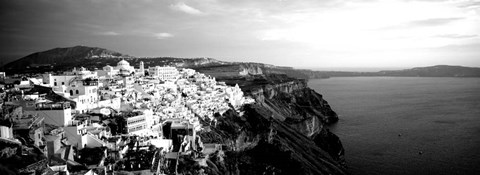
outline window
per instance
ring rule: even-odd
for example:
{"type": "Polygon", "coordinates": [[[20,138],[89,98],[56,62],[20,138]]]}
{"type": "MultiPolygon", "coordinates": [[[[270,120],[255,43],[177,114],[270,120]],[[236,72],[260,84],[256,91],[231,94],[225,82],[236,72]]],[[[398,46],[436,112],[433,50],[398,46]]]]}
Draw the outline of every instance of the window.
{"type": "Polygon", "coordinates": [[[76,90],[76,94],[79,94],[79,92],[80,91],[76,90]]]}
{"type": "Polygon", "coordinates": [[[57,82],[54,82],[54,86],[57,86],[57,82]]]}
{"type": "Polygon", "coordinates": [[[60,84],[64,85],[66,83],[63,82],[60,84]]]}
{"type": "Polygon", "coordinates": [[[70,90],[70,96],[73,96],[73,90],[70,90]]]}

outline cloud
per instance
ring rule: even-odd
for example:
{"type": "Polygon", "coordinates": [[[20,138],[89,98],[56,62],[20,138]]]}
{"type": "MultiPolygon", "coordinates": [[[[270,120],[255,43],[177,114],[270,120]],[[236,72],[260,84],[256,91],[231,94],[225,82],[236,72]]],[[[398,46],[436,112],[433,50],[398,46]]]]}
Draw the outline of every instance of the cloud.
{"type": "Polygon", "coordinates": [[[112,36],[116,36],[121,34],[113,31],[107,31],[105,32],[99,32],[95,34],[99,35],[112,36]]]}
{"type": "Polygon", "coordinates": [[[455,17],[451,17],[453,18],[432,18],[428,19],[414,20],[395,25],[393,25],[382,27],[376,28],[376,30],[390,30],[407,29],[423,27],[437,27],[449,24],[453,22],[460,21],[466,18],[455,17]]]}
{"type": "Polygon", "coordinates": [[[179,3],[171,5],[170,6],[171,9],[174,10],[183,12],[188,14],[195,15],[200,15],[204,13],[199,10],[185,4],[186,3],[180,2],[179,3]]]}
{"type": "Polygon", "coordinates": [[[461,4],[457,6],[459,7],[462,8],[479,8],[480,6],[480,2],[470,1],[466,1],[461,4]]]}
{"type": "Polygon", "coordinates": [[[165,39],[169,38],[174,37],[174,35],[169,33],[155,33],[154,36],[158,39],[165,39]]]}
{"type": "Polygon", "coordinates": [[[426,27],[433,26],[438,26],[450,23],[456,21],[458,21],[463,19],[465,18],[433,18],[429,19],[419,20],[409,22],[407,25],[412,26],[417,26],[421,27],[426,26],[426,27]]]}
{"type": "Polygon", "coordinates": [[[444,38],[457,39],[472,38],[479,36],[477,35],[469,35],[453,34],[445,34],[441,35],[437,35],[434,37],[444,38]]]}

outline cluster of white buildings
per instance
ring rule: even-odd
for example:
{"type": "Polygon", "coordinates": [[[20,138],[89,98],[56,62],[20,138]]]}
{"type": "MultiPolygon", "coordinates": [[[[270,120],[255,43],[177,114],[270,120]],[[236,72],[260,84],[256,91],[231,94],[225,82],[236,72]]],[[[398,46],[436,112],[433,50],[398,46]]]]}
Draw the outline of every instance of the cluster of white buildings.
{"type": "Polygon", "coordinates": [[[45,74],[40,78],[30,78],[21,82],[22,87],[34,85],[51,88],[54,93],[64,98],[68,102],[50,102],[46,100],[39,94],[24,94],[13,97],[9,101],[13,104],[23,105],[26,112],[45,116],[45,122],[58,126],[68,126],[72,121],[72,115],[106,110],[102,108],[108,108],[118,111],[139,111],[149,119],[141,120],[149,123],[144,127],[137,127],[131,130],[148,129],[162,120],[177,118],[188,120],[195,124],[195,128],[200,129],[198,117],[202,118],[209,117],[212,121],[215,113],[222,114],[232,106],[237,108],[246,103],[252,103],[253,99],[244,97],[241,89],[237,86],[232,87],[216,81],[215,78],[199,73],[191,69],[178,69],[174,67],[164,67],[156,66],[145,69],[142,61],[137,70],[126,61],[122,60],[114,67],[106,65],[102,70],[90,71],[82,67],[81,68],[55,75],[45,74]],[[147,71],[148,76],[144,76],[147,71]]]}
{"type": "MultiPolygon", "coordinates": [[[[34,143],[40,147],[45,146],[49,155],[64,154],[71,149],[62,148],[62,145],[69,145],[79,149],[112,146],[108,138],[114,137],[101,116],[111,116],[115,113],[125,115],[127,135],[144,136],[152,136],[158,139],[154,140],[156,146],[163,147],[165,151],[185,151],[189,148],[194,149],[195,145],[202,145],[195,133],[202,129],[199,120],[208,118],[210,121],[215,120],[214,114],[222,114],[233,107],[238,110],[243,104],[255,102],[252,98],[246,97],[238,86],[230,87],[212,77],[199,73],[192,69],[178,69],[174,67],[162,67],[158,66],[145,68],[142,61],[137,70],[126,61],[122,60],[115,67],[107,65],[101,69],[93,71],[88,70],[83,67],[59,74],[45,74],[40,78],[26,78],[16,87],[21,93],[6,96],[5,104],[21,106],[23,113],[18,118],[41,118],[44,123],[54,128],[44,132],[34,143]],[[24,92],[23,90],[34,87],[41,89],[37,92],[24,92]],[[45,96],[53,96],[59,100],[48,100],[45,96]],[[172,144],[181,143],[180,148],[174,149],[172,144]],[[168,125],[169,131],[163,131],[164,126],[168,125]],[[92,116],[86,115],[93,113],[98,115],[92,116]]],[[[12,136],[2,127],[2,136],[12,136]]]]}

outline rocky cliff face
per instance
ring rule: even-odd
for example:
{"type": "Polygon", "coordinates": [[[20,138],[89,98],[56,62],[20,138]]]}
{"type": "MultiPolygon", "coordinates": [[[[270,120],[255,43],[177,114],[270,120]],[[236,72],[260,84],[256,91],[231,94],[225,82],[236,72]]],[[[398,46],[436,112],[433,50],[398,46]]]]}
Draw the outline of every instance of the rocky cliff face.
{"type": "Polygon", "coordinates": [[[239,65],[240,69],[239,74],[242,75],[256,75],[263,74],[263,71],[261,67],[256,64],[241,64],[239,65]]]}
{"type": "Polygon", "coordinates": [[[339,138],[328,130],[324,125],[333,123],[338,121],[338,116],[331,108],[327,101],[322,98],[322,95],[307,87],[307,82],[303,80],[295,80],[291,81],[272,85],[263,86],[257,90],[251,91],[252,95],[261,106],[272,111],[272,116],[278,120],[288,124],[291,127],[315,141],[321,148],[330,153],[330,155],[343,164],[344,164],[344,160],[343,155],[344,151],[339,138]]]}
{"type": "MultiPolygon", "coordinates": [[[[287,109],[279,109],[279,111],[284,111],[284,115],[292,117],[309,116],[306,118],[317,118],[325,124],[330,124],[338,121],[338,116],[330,107],[327,101],[323,99],[322,95],[317,93],[313,89],[308,88],[306,80],[297,79],[276,84],[268,84],[252,90],[248,94],[255,98],[257,102],[261,102],[262,104],[271,108],[288,107],[287,109]]],[[[286,118],[281,120],[286,120],[286,118]]]]}
{"type": "MultiPolygon", "coordinates": [[[[205,169],[207,174],[277,174],[310,174],[314,175],[325,174],[348,174],[344,166],[337,153],[329,153],[312,139],[287,122],[276,119],[271,109],[266,108],[260,104],[244,106],[244,114],[242,115],[232,111],[227,112],[222,116],[218,116],[216,126],[211,125],[211,131],[204,131],[199,134],[205,143],[222,143],[226,147],[223,152],[219,152],[209,156],[207,163],[208,167],[205,169]]],[[[329,139],[319,140],[322,143],[329,139]]],[[[323,143],[326,145],[332,145],[329,143],[323,143]]],[[[318,137],[324,139],[323,135],[318,137]]]]}
{"type": "MultiPolygon", "coordinates": [[[[248,83],[243,84],[243,88],[249,89],[246,93],[257,99],[255,104],[245,106],[243,115],[230,111],[221,116],[217,116],[217,126],[211,126],[211,130],[200,134],[205,143],[222,143],[228,146],[231,150],[212,157],[207,162],[214,168],[206,170],[210,174],[347,174],[343,156],[344,150],[338,137],[326,129],[325,125],[337,121],[338,117],[321,95],[307,87],[306,81],[294,79],[272,83],[270,78],[265,78],[267,82],[250,88],[248,83]]],[[[250,81],[259,81],[257,78],[250,81]]]]}
{"type": "Polygon", "coordinates": [[[274,84],[269,84],[260,87],[251,91],[250,93],[257,101],[261,102],[265,102],[265,99],[272,99],[282,93],[292,93],[295,91],[302,90],[307,88],[306,83],[304,80],[293,80],[295,81],[280,82],[282,83],[274,84]]]}

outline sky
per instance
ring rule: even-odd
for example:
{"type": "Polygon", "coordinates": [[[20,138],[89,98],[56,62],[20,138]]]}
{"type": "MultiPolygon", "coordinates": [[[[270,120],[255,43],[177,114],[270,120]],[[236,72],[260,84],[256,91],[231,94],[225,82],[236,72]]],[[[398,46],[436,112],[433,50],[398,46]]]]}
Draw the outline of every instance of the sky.
{"type": "Polygon", "coordinates": [[[134,56],[208,57],[226,61],[256,62],[300,68],[365,68],[430,66],[444,64],[480,67],[480,0],[308,0],[0,0],[0,58],[5,60],[22,57],[32,53],[59,47],[69,47],[79,45],[99,47],[134,56]]]}

